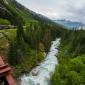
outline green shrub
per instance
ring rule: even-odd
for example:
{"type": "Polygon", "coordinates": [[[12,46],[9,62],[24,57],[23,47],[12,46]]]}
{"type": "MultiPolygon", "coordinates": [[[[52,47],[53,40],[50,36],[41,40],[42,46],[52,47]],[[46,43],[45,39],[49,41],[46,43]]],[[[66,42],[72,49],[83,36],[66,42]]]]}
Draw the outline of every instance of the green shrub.
{"type": "Polygon", "coordinates": [[[10,21],[9,21],[6,19],[1,19],[0,17],[0,25],[10,25],[11,24],[10,21]]]}

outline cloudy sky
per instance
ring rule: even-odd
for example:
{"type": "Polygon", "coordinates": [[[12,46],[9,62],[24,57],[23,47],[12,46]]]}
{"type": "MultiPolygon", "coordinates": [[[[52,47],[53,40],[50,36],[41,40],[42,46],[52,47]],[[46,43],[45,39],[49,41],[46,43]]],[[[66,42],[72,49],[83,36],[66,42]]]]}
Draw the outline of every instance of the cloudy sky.
{"type": "Polygon", "coordinates": [[[28,8],[36,12],[44,15],[52,19],[64,19],[76,21],[80,21],[84,23],[85,23],[85,0],[16,0],[28,8]]]}

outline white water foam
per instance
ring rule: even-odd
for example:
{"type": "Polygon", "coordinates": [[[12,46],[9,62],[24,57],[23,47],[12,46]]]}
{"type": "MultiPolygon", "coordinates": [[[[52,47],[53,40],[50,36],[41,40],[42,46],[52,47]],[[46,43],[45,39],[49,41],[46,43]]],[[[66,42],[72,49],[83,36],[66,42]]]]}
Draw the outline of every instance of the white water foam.
{"type": "Polygon", "coordinates": [[[56,39],[55,41],[52,41],[52,45],[51,46],[50,51],[47,55],[43,62],[38,65],[40,66],[38,66],[33,69],[32,70],[28,75],[23,75],[21,78],[21,85],[50,85],[50,80],[51,76],[55,69],[56,64],[58,64],[58,62],[56,56],[58,53],[58,47],[60,43],[60,39],[56,39]]]}

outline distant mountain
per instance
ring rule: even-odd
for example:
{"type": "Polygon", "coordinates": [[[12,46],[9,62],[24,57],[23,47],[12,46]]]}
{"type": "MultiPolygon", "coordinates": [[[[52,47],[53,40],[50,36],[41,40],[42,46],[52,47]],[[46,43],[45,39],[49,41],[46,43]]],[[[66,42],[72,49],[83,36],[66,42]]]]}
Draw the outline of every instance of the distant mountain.
{"type": "Polygon", "coordinates": [[[61,24],[70,29],[75,29],[73,28],[77,29],[84,28],[85,26],[85,24],[84,24],[80,22],[73,21],[67,20],[55,20],[53,21],[59,24],[61,24]]]}

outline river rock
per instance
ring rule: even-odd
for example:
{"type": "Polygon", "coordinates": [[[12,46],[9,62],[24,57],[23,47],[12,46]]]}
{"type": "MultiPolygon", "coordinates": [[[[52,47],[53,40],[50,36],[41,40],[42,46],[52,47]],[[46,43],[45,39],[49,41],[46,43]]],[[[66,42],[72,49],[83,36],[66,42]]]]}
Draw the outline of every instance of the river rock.
{"type": "Polygon", "coordinates": [[[32,76],[37,76],[38,74],[38,72],[35,68],[32,72],[32,76]]]}

